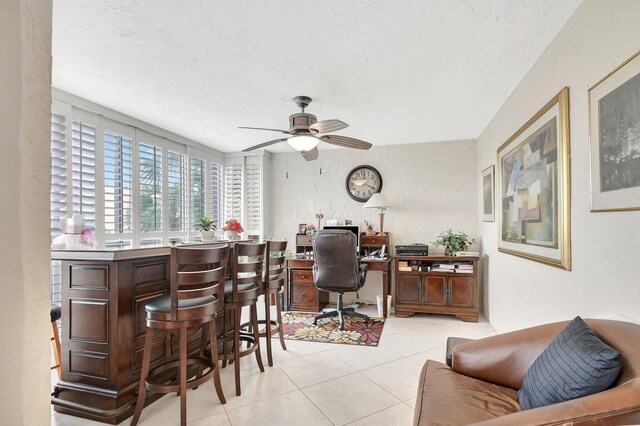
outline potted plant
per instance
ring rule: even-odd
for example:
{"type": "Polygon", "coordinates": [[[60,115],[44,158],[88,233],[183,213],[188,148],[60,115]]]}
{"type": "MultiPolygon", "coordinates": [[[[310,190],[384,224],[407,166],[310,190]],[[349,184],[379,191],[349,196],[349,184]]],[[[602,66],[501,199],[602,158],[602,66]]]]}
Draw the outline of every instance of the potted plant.
{"type": "Polygon", "coordinates": [[[437,239],[431,243],[435,246],[445,246],[445,254],[453,256],[459,251],[465,251],[469,246],[475,242],[475,239],[470,239],[468,235],[462,232],[454,232],[450,229],[439,235],[437,239]]]}
{"type": "Polygon", "coordinates": [[[375,236],[375,232],[372,223],[366,220],[364,220],[365,225],[366,229],[365,234],[368,236],[375,236]]]}
{"type": "Polygon", "coordinates": [[[308,235],[313,235],[315,232],[316,234],[316,229],[315,225],[311,224],[307,224],[305,228],[307,228],[306,229],[305,233],[308,235]]]}
{"type": "Polygon", "coordinates": [[[198,223],[195,224],[195,229],[200,230],[203,242],[209,241],[213,240],[216,228],[215,224],[207,216],[203,216],[205,217],[200,218],[198,223]]]}
{"type": "Polygon", "coordinates": [[[225,222],[226,225],[222,228],[225,233],[227,239],[231,240],[238,239],[238,234],[244,232],[243,227],[237,219],[232,218],[225,222]]]}

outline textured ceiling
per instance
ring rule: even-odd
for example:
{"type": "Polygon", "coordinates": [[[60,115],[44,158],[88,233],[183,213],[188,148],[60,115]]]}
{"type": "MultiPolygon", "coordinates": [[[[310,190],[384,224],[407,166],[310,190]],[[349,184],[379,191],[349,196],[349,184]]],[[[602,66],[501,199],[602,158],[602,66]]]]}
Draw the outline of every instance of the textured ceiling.
{"type": "MultiPolygon", "coordinates": [[[[226,152],[233,152],[279,136],[275,133],[236,129],[240,126],[287,128],[289,115],[300,111],[290,98],[303,94],[315,99],[306,110],[321,119],[338,118],[351,125],[338,134],[363,139],[378,145],[466,139],[476,138],[583,0],[395,0],[307,0],[236,1],[204,0],[182,1],[133,0],[53,0],[53,86],[226,152]]],[[[271,151],[292,150],[285,144],[277,144],[271,151]]]]}

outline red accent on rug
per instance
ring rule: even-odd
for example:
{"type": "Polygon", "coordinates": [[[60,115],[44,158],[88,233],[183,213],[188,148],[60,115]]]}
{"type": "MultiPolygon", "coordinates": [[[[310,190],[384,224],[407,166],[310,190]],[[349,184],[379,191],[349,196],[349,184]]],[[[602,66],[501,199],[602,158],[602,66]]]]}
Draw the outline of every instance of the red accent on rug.
{"type": "Polygon", "coordinates": [[[320,314],[316,313],[285,312],[282,318],[282,326],[285,339],[308,341],[327,343],[335,343],[370,346],[377,346],[380,340],[384,324],[384,318],[369,318],[366,322],[361,318],[345,316],[345,329],[340,331],[337,317],[318,320],[318,325],[313,324],[314,318],[320,314]]]}

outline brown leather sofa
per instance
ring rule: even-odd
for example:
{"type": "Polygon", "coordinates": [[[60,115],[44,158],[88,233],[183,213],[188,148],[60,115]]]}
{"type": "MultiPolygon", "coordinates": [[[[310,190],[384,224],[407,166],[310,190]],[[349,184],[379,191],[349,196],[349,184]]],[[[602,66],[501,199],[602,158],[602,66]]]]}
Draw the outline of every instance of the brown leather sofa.
{"type": "Polygon", "coordinates": [[[529,410],[521,411],[518,402],[518,391],[530,366],[569,321],[543,325],[456,345],[452,354],[452,368],[436,361],[428,360],[421,373],[414,415],[414,425],[463,425],[470,424],[495,425],[597,425],[640,424],[640,325],[626,322],[606,320],[585,320],[603,341],[621,353],[623,362],[621,372],[615,384],[609,389],[599,393],[565,402],[529,410]]]}

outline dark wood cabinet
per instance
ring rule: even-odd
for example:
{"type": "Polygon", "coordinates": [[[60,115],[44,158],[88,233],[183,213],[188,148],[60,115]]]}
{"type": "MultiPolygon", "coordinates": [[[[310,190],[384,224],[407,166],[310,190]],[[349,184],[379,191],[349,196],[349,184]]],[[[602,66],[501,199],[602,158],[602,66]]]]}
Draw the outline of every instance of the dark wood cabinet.
{"type": "Polygon", "coordinates": [[[313,259],[287,259],[288,281],[288,309],[293,311],[314,312],[319,312],[329,303],[329,292],[317,290],[314,284],[312,275],[313,259]]]}
{"type": "Polygon", "coordinates": [[[477,271],[478,257],[424,256],[396,256],[395,261],[395,278],[396,286],[395,295],[396,317],[407,317],[416,313],[434,313],[455,315],[464,321],[478,322],[479,302],[477,271]],[[428,271],[431,265],[445,264],[452,265],[459,264],[466,265],[469,271],[461,272],[454,270],[450,272],[436,271],[428,271]],[[400,265],[407,263],[412,266],[411,270],[401,270],[400,265]]]}

